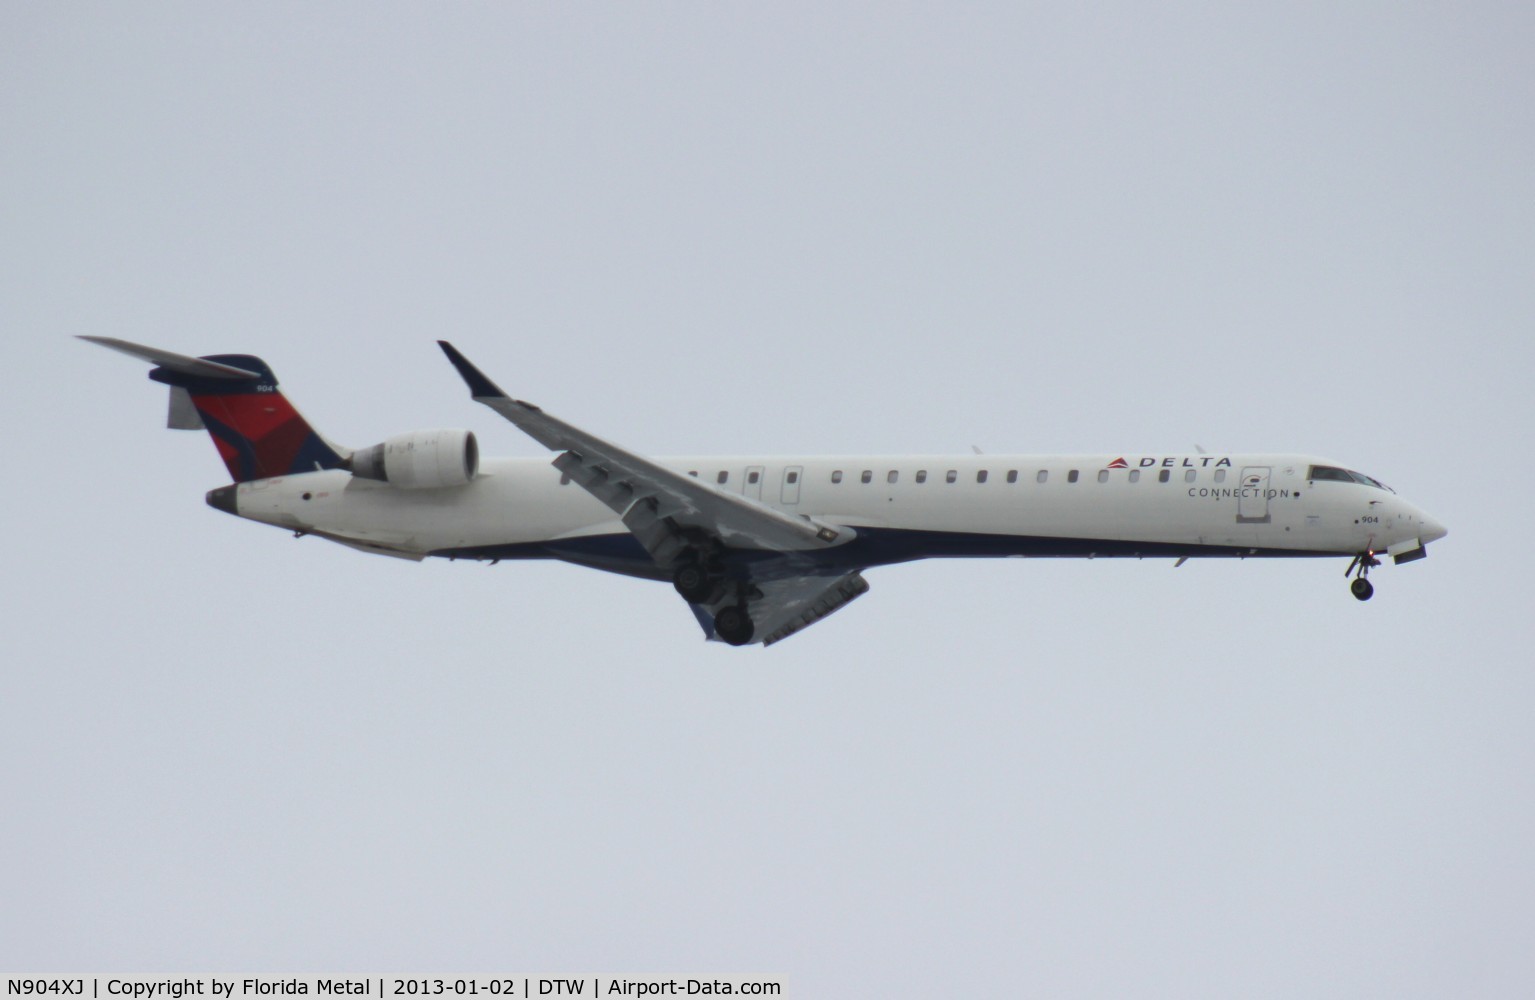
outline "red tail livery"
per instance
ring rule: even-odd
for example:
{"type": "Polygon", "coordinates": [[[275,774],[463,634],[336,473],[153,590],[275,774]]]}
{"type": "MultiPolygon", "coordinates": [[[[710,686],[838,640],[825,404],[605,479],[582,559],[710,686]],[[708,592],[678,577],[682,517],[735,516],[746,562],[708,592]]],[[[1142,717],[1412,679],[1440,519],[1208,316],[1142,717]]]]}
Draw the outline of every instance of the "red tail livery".
{"type": "Polygon", "coordinates": [[[183,429],[207,428],[235,483],[340,467],[344,458],[309,425],[280,392],[274,373],[260,358],[244,355],[214,355],[192,358],[111,338],[89,337],[83,338],[157,364],[148,377],[171,388],[170,426],[183,429]]]}

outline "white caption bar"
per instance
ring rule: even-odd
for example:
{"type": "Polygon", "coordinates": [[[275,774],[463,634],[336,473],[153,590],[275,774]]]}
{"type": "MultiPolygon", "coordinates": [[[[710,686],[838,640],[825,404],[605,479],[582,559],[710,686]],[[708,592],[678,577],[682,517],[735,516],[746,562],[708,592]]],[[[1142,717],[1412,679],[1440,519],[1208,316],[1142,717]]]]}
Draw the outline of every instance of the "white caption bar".
{"type": "Polygon", "coordinates": [[[369,997],[375,1000],[490,998],[711,997],[717,996],[788,997],[781,977],[757,976],[558,975],[461,975],[442,976],[372,975],[366,976],[184,975],[139,976],[95,975],[4,975],[3,1000],[19,997],[49,1000],[68,996],[85,1000],[180,1000],[191,997],[227,1000],[279,1000],[290,997],[369,997]]]}

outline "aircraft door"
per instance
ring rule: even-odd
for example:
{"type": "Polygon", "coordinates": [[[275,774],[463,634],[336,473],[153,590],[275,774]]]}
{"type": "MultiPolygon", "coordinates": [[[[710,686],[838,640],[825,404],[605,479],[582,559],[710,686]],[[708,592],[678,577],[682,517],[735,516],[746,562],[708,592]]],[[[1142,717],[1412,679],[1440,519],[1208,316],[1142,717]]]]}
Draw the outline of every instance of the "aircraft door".
{"type": "Polygon", "coordinates": [[[743,484],[743,495],[754,500],[761,500],[764,466],[750,466],[746,468],[743,484]]]}
{"type": "Polygon", "coordinates": [[[1240,488],[1237,523],[1268,523],[1272,520],[1269,511],[1270,481],[1271,467],[1243,467],[1239,484],[1240,488]]]}
{"type": "Polygon", "coordinates": [[[803,475],[803,468],[799,466],[792,466],[784,470],[781,494],[781,504],[786,505],[798,504],[800,489],[800,481],[803,475]]]}

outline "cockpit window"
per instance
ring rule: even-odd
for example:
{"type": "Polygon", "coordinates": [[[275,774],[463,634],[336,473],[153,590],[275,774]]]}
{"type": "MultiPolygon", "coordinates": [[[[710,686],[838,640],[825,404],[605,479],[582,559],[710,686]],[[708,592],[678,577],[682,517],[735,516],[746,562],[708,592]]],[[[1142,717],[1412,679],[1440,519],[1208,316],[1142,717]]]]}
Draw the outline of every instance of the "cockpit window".
{"type": "Polygon", "coordinates": [[[1388,491],[1391,491],[1389,487],[1377,480],[1361,473],[1334,467],[1314,465],[1310,467],[1307,478],[1314,481],[1325,480],[1354,483],[1388,491]]]}
{"type": "Polygon", "coordinates": [[[1385,489],[1384,485],[1373,478],[1357,472],[1350,471],[1350,474],[1353,478],[1355,482],[1381,489],[1385,489]]]}

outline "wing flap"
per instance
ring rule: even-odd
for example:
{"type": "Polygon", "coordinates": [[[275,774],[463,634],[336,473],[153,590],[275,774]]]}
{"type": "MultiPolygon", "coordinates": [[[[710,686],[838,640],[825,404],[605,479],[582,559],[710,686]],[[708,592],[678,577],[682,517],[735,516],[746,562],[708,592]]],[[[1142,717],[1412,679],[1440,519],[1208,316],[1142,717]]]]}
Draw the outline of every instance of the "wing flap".
{"type": "Polygon", "coordinates": [[[659,565],[668,566],[680,559],[686,552],[687,545],[681,534],[659,512],[656,502],[651,498],[645,498],[631,505],[622,517],[623,523],[659,565]]]}
{"type": "Polygon", "coordinates": [[[814,576],[762,582],[756,585],[763,595],[749,604],[755,625],[755,635],[765,647],[781,641],[837,611],[869,590],[869,585],[858,570],[836,577],[814,576]]]}

